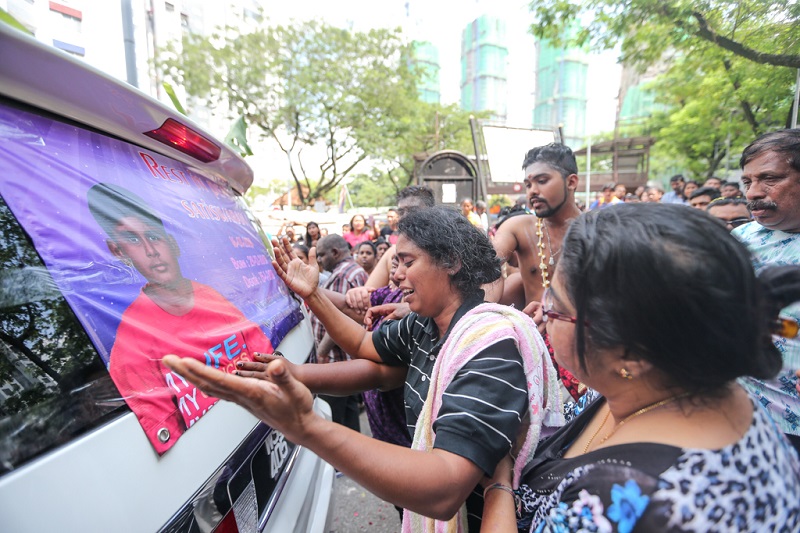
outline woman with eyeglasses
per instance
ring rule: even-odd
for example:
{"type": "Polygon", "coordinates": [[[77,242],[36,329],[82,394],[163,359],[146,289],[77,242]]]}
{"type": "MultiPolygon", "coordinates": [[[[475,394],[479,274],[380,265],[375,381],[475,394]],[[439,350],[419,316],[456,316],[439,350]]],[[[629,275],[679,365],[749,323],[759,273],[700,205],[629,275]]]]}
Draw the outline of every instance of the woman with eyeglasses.
{"type": "Polygon", "coordinates": [[[798,325],[776,320],[784,302],[800,300],[800,267],[782,267],[755,277],[747,250],[718,223],[704,213],[674,204],[645,204],[589,212],[574,221],[564,240],[562,256],[541,306],[557,361],[601,396],[580,404],[575,418],[540,445],[535,457],[526,467],[518,490],[513,490],[509,465],[501,465],[485,488],[484,531],[602,531],[606,532],[717,531],[800,531],[800,463],[796,452],[775,426],[765,409],[736,382],[742,376],[772,377],[781,368],[781,358],[770,333],[796,334],[798,325]]]}

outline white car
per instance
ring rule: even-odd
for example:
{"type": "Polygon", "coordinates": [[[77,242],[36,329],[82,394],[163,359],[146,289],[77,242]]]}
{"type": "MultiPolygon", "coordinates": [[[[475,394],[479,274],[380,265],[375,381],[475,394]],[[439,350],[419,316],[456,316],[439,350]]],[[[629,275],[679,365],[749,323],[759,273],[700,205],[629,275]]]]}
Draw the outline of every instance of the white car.
{"type": "MultiPolygon", "coordinates": [[[[0,297],[0,530],[16,532],[71,531],[323,532],[329,510],[335,470],[308,450],[295,445],[235,404],[206,398],[177,396],[181,377],[164,373],[161,385],[145,386],[145,364],[158,369],[158,357],[146,357],[147,345],[164,342],[163,346],[206,324],[181,322],[183,302],[163,321],[148,299],[162,274],[176,271],[182,287],[191,286],[188,308],[199,309],[200,288],[232,304],[228,306],[251,330],[238,332],[199,355],[209,364],[230,363],[248,353],[245,343],[271,343],[295,362],[303,363],[313,348],[313,335],[303,311],[270,268],[266,238],[240,197],[252,183],[252,170],[238,155],[194,123],[137,90],[19,32],[0,25],[0,297]],[[121,235],[121,222],[108,231],[87,199],[88,189],[126,190],[160,214],[161,229],[121,235]],[[166,402],[170,423],[155,420],[163,413],[151,402],[166,402]],[[135,304],[150,302],[138,316],[147,326],[133,322],[135,304]],[[151,246],[138,258],[124,246],[151,246]],[[157,257],[160,249],[163,256],[153,265],[143,267],[141,257],[157,257]],[[191,412],[192,406],[203,405],[202,412],[191,412]]],[[[330,417],[328,405],[316,399],[315,410],[330,417]]]]}

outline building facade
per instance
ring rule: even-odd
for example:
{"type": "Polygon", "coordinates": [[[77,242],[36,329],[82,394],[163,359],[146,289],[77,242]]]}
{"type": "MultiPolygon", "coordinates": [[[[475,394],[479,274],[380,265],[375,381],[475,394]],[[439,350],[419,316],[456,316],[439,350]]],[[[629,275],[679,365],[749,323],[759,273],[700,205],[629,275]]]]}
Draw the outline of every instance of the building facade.
{"type": "Polygon", "coordinates": [[[466,26],[462,33],[461,56],[461,109],[472,111],[491,111],[493,121],[504,125],[507,118],[508,82],[508,67],[507,63],[508,49],[505,23],[502,19],[484,14],[466,26]]]}
{"type": "Polygon", "coordinates": [[[586,143],[587,80],[589,57],[583,49],[557,47],[545,40],[541,40],[536,43],[537,53],[535,102],[532,127],[544,129],[563,127],[564,143],[575,149],[583,147],[586,143]]]}

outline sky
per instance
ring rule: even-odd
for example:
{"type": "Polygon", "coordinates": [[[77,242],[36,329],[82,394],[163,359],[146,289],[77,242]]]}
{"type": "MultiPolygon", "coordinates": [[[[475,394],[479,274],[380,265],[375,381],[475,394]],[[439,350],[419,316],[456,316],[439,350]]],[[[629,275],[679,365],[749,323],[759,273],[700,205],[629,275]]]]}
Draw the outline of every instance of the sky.
{"type": "MultiPolygon", "coordinates": [[[[315,17],[335,25],[350,26],[357,31],[377,27],[400,27],[413,39],[429,41],[439,49],[441,93],[442,104],[457,103],[460,97],[460,62],[461,32],[468,23],[483,14],[492,14],[505,20],[509,39],[509,127],[531,127],[534,85],[534,40],[528,31],[532,18],[526,2],[517,0],[384,0],[377,2],[370,0],[296,0],[291,2],[269,0],[262,3],[270,19],[278,22],[315,17]]],[[[621,71],[613,52],[591,55],[588,77],[588,93],[587,134],[592,135],[613,129],[621,71]]]]}

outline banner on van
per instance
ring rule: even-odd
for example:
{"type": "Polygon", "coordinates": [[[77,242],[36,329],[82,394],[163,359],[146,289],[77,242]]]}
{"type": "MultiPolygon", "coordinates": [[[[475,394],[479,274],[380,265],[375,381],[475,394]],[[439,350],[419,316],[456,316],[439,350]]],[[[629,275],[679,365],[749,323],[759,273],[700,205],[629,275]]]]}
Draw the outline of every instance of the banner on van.
{"type": "Polygon", "coordinates": [[[216,403],[216,398],[207,397],[160,363],[166,353],[195,358],[223,371],[232,373],[238,360],[250,360],[255,352],[269,353],[302,318],[301,309],[272,268],[266,239],[257,222],[225,181],[166,157],[89,130],[3,106],[0,112],[0,193],[29,236],[55,282],[90,337],[121,394],[139,420],[155,450],[163,454],[216,403]]]}

